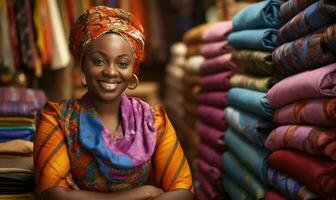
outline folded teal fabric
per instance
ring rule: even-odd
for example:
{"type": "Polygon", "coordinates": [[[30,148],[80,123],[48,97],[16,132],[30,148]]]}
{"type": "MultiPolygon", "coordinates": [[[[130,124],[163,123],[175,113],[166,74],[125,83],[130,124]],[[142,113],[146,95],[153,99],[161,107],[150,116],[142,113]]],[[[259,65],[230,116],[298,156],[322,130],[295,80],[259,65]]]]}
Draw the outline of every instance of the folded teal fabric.
{"type": "Polygon", "coordinates": [[[244,190],[236,183],[227,175],[224,175],[223,178],[223,185],[226,192],[230,197],[230,199],[235,200],[253,200],[253,198],[244,190]]]}
{"type": "Polygon", "coordinates": [[[228,91],[228,95],[227,93],[228,98],[229,106],[235,107],[242,110],[247,111],[265,119],[269,121],[273,120],[272,119],[273,114],[273,110],[268,103],[268,101],[266,97],[266,93],[251,90],[242,88],[232,88],[228,91]]]}
{"type": "Polygon", "coordinates": [[[280,7],[281,1],[279,0],[266,0],[258,3],[255,3],[248,6],[235,15],[232,22],[233,26],[233,31],[245,30],[247,29],[270,28],[278,28],[281,26],[280,7]]]}
{"type": "Polygon", "coordinates": [[[278,46],[277,36],[278,32],[278,30],[270,28],[266,29],[243,30],[241,31],[231,33],[228,37],[228,41],[231,46],[237,49],[251,49],[265,51],[271,52],[272,51],[278,46]]]}
{"type": "Polygon", "coordinates": [[[225,114],[225,119],[231,129],[232,129],[236,132],[243,135],[252,142],[258,145],[263,147],[266,140],[268,136],[271,132],[273,130],[274,126],[272,123],[265,120],[257,116],[238,109],[232,107],[228,107],[224,110],[225,114]]]}
{"type": "Polygon", "coordinates": [[[230,129],[228,129],[225,133],[225,141],[229,149],[242,164],[248,169],[257,177],[266,184],[267,184],[267,171],[268,167],[267,162],[267,157],[270,153],[265,149],[251,143],[247,140],[246,141],[245,137],[237,133],[230,129]]]}
{"type": "Polygon", "coordinates": [[[269,190],[267,186],[264,184],[250,172],[237,160],[231,152],[228,151],[223,154],[222,158],[223,164],[223,169],[224,173],[228,175],[237,185],[241,186],[242,189],[248,192],[253,199],[264,199],[265,196],[268,190],[269,190]]]}

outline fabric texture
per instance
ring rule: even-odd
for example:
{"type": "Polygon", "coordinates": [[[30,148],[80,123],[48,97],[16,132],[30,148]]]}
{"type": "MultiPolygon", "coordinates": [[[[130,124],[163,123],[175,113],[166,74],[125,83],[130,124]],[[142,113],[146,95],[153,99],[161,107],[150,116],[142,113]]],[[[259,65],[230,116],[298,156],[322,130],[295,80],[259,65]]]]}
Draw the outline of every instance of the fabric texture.
{"type": "Polygon", "coordinates": [[[223,22],[219,22],[215,23],[210,27],[202,33],[202,40],[205,44],[206,43],[221,41],[226,40],[228,35],[232,32],[232,21],[221,21],[223,22]]]}
{"type": "Polygon", "coordinates": [[[240,73],[233,75],[230,79],[230,83],[232,87],[237,87],[249,89],[258,91],[262,92],[266,92],[274,85],[280,80],[280,78],[270,77],[262,77],[264,78],[252,76],[244,74],[238,74],[240,73]]]}
{"type": "Polygon", "coordinates": [[[232,22],[234,31],[237,31],[249,29],[270,28],[277,28],[281,25],[280,8],[281,1],[279,0],[267,0],[256,3],[254,3],[246,7],[234,16],[232,22]]]}
{"type": "Polygon", "coordinates": [[[222,152],[227,149],[226,145],[224,141],[224,131],[221,131],[216,129],[201,122],[198,122],[196,125],[196,129],[202,141],[206,143],[210,146],[222,152]]]}
{"type": "Polygon", "coordinates": [[[212,183],[210,184],[212,187],[213,185],[215,190],[223,192],[222,178],[222,174],[221,170],[208,164],[208,163],[203,160],[197,160],[196,163],[197,166],[201,174],[202,173],[206,178],[207,176],[208,182],[212,183]]]}
{"type": "Polygon", "coordinates": [[[28,141],[33,141],[34,137],[34,134],[29,130],[0,130],[0,142],[7,142],[9,141],[18,139],[28,141]]]}
{"type": "Polygon", "coordinates": [[[224,54],[228,53],[232,51],[232,48],[229,44],[227,40],[223,40],[223,41],[214,42],[210,43],[207,43],[203,44],[200,51],[203,57],[204,56],[206,58],[211,58],[219,56],[223,54],[224,54]]]}
{"type": "Polygon", "coordinates": [[[199,97],[199,101],[201,104],[210,106],[224,109],[228,104],[227,98],[227,94],[224,90],[223,92],[219,91],[217,92],[211,92],[201,93],[199,97]]]}
{"type": "Polygon", "coordinates": [[[223,110],[218,108],[212,107],[210,106],[200,105],[197,112],[198,116],[201,120],[203,122],[211,126],[220,130],[226,130],[227,126],[227,123],[226,123],[223,110]]]}
{"type": "Polygon", "coordinates": [[[272,153],[268,158],[268,163],[271,168],[281,171],[296,180],[305,185],[309,188],[315,193],[328,200],[334,200],[336,197],[335,193],[336,183],[336,163],[333,161],[328,161],[318,157],[292,150],[280,150],[272,153]]]}
{"type": "MultiPolygon", "coordinates": [[[[55,103],[49,102],[42,112],[39,118],[34,147],[34,154],[35,176],[37,183],[37,190],[40,193],[49,188],[56,186],[65,188],[69,188],[67,180],[72,180],[82,189],[86,190],[101,191],[119,191],[131,188],[154,181],[154,184],[166,191],[170,191],[178,188],[182,188],[192,190],[192,183],[190,170],[182,149],[178,141],[174,130],[167,116],[163,110],[159,108],[154,109],[153,114],[149,115],[139,104],[134,102],[140,100],[123,97],[126,102],[132,102],[133,108],[128,107],[125,111],[133,110],[134,114],[129,113],[121,115],[125,117],[132,114],[121,123],[124,136],[119,137],[104,137],[100,138],[101,143],[108,146],[104,149],[100,149],[100,154],[105,153],[110,154],[113,147],[113,151],[119,159],[105,162],[108,157],[99,158],[104,160],[107,170],[113,169],[113,173],[110,178],[115,177],[112,181],[105,177],[103,170],[105,170],[97,158],[98,155],[90,153],[90,147],[95,148],[96,146],[83,140],[91,138],[79,137],[79,130],[83,131],[83,125],[81,119],[86,118],[93,121],[86,121],[100,127],[99,131],[103,130],[102,123],[99,119],[92,116],[87,112],[86,101],[65,101],[62,103],[55,103]],[[138,121],[134,117],[142,113],[145,119],[150,120],[152,115],[155,124],[138,121]],[[143,133],[139,135],[139,126],[146,125],[142,128],[143,133]],[[126,140],[132,139],[133,144],[126,140]],[[145,151],[141,150],[147,144],[145,151]],[[139,158],[135,155],[144,155],[139,158]],[[148,133],[156,135],[148,136],[148,133]],[[136,145],[133,149],[131,145],[136,145]],[[155,168],[151,168],[152,163],[155,168]],[[149,126],[153,128],[148,130],[149,126]],[[69,176],[72,175],[73,179],[69,176]]],[[[95,130],[95,134],[103,135],[95,130]]],[[[125,103],[121,106],[127,106],[125,103]]]]}
{"type": "Polygon", "coordinates": [[[280,7],[280,14],[284,22],[287,22],[310,5],[320,0],[304,0],[306,1],[298,0],[288,0],[287,2],[283,3],[280,7]]]}
{"type": "Polygon", "coordinates": [[[266,98],[266,93],[240,88],[231,88],[228,92],[228,99],[229,105],[245,111],[247,111],[265,119],[271,121],[273,113],[273,111],[271,107],[270,107],[266,98]]]}
{"type": "Polygon", "coordinates": [[[243,189],[236,183],[232,180],[231,179],[228,175],[223,175],[223,185],[225,190],[230,197],[231,199],[236,200],[252,200],[253,198],[243,189]]]}
{"type": "Polygon", "coordinates": [[[231,107],[227,107],[224,111],[225,115],[225,119],[231,129],[249,139],[251,142],[263,147],[266,140],[269,134],[272,130],[273,128],[273,124],[265,120],[247,112],[231,107]]]}
{"type": "Polygon", "coordinates": [[[278,31],[277,29],[267,28],[263,29],[243,30],[242,31],[234,32],[228,36],[228,41],[231,46],[237,49],[249,49],[256,50],[272,52],[278,45],[277,37],[278,31]]]}
{"type": "Polygon", "coordinates": [[[214,149],[210,146],[202,142],[201,141],[197,147],[199,157],[205,161],[210,165],[219,169],[222,169],[222,165],[221,156],[222,152],[220,152],[216,149],[214,149]]]}
{"type": "Polygon", "coordinates": [[[230,70],[236,70],[236,64],[231,61],[232,55],[229,53],[225,54],[223,54],[213,58],[205,59],[201,66],[200,65],[200,70],[203,76],[204,75],[213,75],[218,73],[223,72],[230,70]]]}
{"type": "Polygon", "coordinates": [[[312,71],[308,71],[292,76],[288,77],[282,80],[275,85],[268,91],[267,96],[268,101],[270,105],[274,108],[278,108],[303,99],[310,98],[318,98],[325,97],[336,96],[336,84],[335,80],[336,74],[336,64],[332,64],[312,71]]]}
{"type": "Polygon", "coordinates": [[[265,200],[286,200],[288,199],[281,194],[274,190],[272,190],[268,192],[267,193],[265,197],[265,200]]]}
{"type": "Polygon", "coordinates": [[[207,178],[207,176],[202,174],[203,173],[198,173],[196,176],[200,183],[200,187],[202,187],[202,191],[203,189],[205,194],[207,198],[207,199],[211,199],[218,200],[223,199],[223,193],[218,191],[213,187],[211,183],[207,178]]]}
{"type": "Polygon", "coordinates": [[[321,40],[322,44],[322,46],[331,51],[335,58],[336,56],[336,46],[335,48],[336,40],[336,24],[332,24],[334,25],[329,26],[326,30],[322,36],[321,40]]]}
{"type": "Polygon", "coordinates": [[[209,91],[227,91],[230,87],[229,80],[233,73],[232,71],[227,71],[219,73],[205,76],[202,77],[200,81],[200,85],[202,89],[202,91],[206,92],[209,91]]]}
{"type": "Polygon", "coordinates": [[[33,143],[29,141],[21,140],[10,140],[10,141],[2,143],[0,143],[0,154],[19,154],[28,155],[32,155],[33,151],[33,143]]]}

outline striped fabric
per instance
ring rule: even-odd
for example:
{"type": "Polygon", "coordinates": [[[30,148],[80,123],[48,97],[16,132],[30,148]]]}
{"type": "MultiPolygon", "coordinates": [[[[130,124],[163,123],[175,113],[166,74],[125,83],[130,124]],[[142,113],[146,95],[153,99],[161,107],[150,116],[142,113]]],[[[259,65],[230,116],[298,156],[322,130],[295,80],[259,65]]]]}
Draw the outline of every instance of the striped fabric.
{"type": "Polygon", "coordinates": [[[281,5],[280,8],[280,14],[282,18],[283,21],[286,22],[292,18],[296,15],[301,11],[308,7],[310,5],[320,0],[288,0],[288,1],[281,5]]]}

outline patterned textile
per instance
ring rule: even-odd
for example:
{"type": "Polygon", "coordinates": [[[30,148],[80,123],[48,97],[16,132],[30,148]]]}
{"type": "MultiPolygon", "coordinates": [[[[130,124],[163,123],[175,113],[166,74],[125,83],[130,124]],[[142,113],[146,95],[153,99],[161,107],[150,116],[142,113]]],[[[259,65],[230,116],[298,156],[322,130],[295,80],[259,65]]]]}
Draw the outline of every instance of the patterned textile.
{"type": "Polygon", "coordinates": [[[222,130],[226,130],[227,126],[227,123],[226,123],[223,110],[218,108],[202,105],[200,105],[197,112],[199,117],[201,120],[203,122],[215,128],[224,131],[222,130]]]}
{"type": "Polygon", "coordinates": [[[326,30],[321,39],[322,45],[326,46],[328,50],[330,50],[336,58],[336,28],[336,24],[329,26],[326,30]]]}
{"type": "Polygon", "coordinates": [[[237,66],[237,71],[249,74],[263,77],[267,76],[271,76],[275,73],[276,69],[276,68],[273,61],[272,60],[272,54],[268,52],[259,51],[245,50],[239,50],[235,49],[232,53],[232,60],[237,66]]]}
{"type": "Polygon", "coordinates": [[[292,76],[288,77],[279,82],[268,91],[267,96],[268,101],[270,105],[274,108],[278,108],[297,101],[308,98],[317,98],[332,96],[336,96],[336,85],[335,81],[336,71],[336,64],[331,64],[329,65],[312,71],[308,71],[292,76]]]}
{"type": "Polygon", "coordinates": [[[232,21],[221,21],[223,22],[218,22],[213,24],[213,25],[203,32],[202,37],[202,41],[205,43],[220,41],[226,40],[228,35],[232,32],[232,21]]]}
{"type": "Polygon", "coordinates": [[[200,67],[203,62],[204,62],[204,58],[202,56],[198,55],[197,56],[193,56],[187,59],[185,66],[185,69],[188,73],[193,74],[200,74],[200,67]]]}
{"type": "Polygon", "coordinates": [[[279,190],[283,194],[290,198],[291,199],[301,199],[303,200],[318,199],[318,196],[317,196],[308,189],[307,186],[303,185],[295,180],[277,170],[276,170],[269,168],[267,173],[268,183],[272,185],[275,189],[279,190]]]}
{"type": "Polygon", "coordinates": [[[288,0],[288,1],[281,5],[280,8],[280,14],[283,21],[283,22],[287,22],[288,21],[298,14],[298,13],[302,11],[310,5],[320,0],[303,0],[305,1],[299,0],[288,0]]]}
{"type": "Polygon", "coordinates": [[[218,191],[223,191],[222,178],[222,174],[221,170],[208,164],[208,163],[203,160],[199,160],[199,158],[196,162],[196,164],[200,172],[208,179],[211,184],[210,185],[214,186],[214,188],[218,191]]]}
{"type": "Polygon", "coordinates": [[[11,87],[0,87],[0,116],[34,116],[43,106],[47,100],[45,95],[42,90],[30,89],[11,87]]]}
{"type": "Polygon", "coordinates": [[[268,77],[261,78],[244,74],[236,74],[230,78],[230,83],[232,87],[237,87],[249,89],[258,91],[262,92],[266,92],[274,85],[280,80],[280,78],[268,77]]]}
{"type": "Polygon", "coordinates": [[[202,89],[202,91],[206,92],[209,91],[227,91],[230,87],[229,79],[233,74],[233,72],[231,71],[227,71],[216,74],[208,75],[207,76],[203,76],[200,81],[200,85],[202,89]]]}
{"type": "Polygon", "coordinates": [[[188,46],[192,44],[203,43],[202,34],[206,31],[213,27],[215,25],[212,23],[205,23],[207,24],[202,24],[195,27],[189,30],[183,35],[183,40],[182,38],[183,43],[184,43],[188,46]]]}
{"type": "Polygon", "coordinates": [[[223,109],[228,105],[227,97],[227,93],[225,91],[223,92],[219,91],[217,92],[213,92],[201,93],[199,97],[199,102],[204,105],[206,105],[223,109]]]}
{"type": "Polygon", "coordinates": [[[228,175],[223,175],[223,185],[225,190],[230,197],[230,199],[235,200],[253,200],[253,199],[246,191],[242,189],[240,185],[237,184],[233,181],[231,179],[228,175]]]}
{"type": "Polygon", "coordinates": [[[213,58],[205,59],[204,61],[200,67],[200,72],[201,70],[202,75],[211,75],[230,70],[234,70],[236,69],[236,65],[231,60],[232,55],[230,54],[224,54],[213,58]]]}
{"type": "Polygon", "coordinates": [[[104,6],[98,6],[96,7],[92,7],[79,17],[73,25],[72,25],[69,38],[69,46],[70,50],[74,57],[80,61],[85,52],[86,48],[84,48],[89,42],[94,40],[103,34],[109,32],[113,32],[118,34],[124,38],[131,46],[135,61],[135,67],[138,67],[139,61],[144,48],[145,43],[144,32],[143,28],[140,23],[132,14],[125,10],[116,8],[112,8],[104,6]]]}
{"type": "Polygon", "coordinates": [[[289,176],[305,185],[309,188],[315,193],[328,200],[336,200],[336,162],[332,161],[328,161],[318,157],[296,151],[290,150],[280,150],[272,153],[268,158],[268,163],[271,168],[281,171],[289,176]]]}
{"type": "Polygon", "coordinates": [[[242,190],[247,191],[251,198],[256,199],[264,199],[265,195],[266,194],[268,189],[266,185],[264,184],[257,178],[251,172],[245,168],[243,164],[239,162],[237,158],[229,151],[227,151],[222,155],[223,169],[224,173],[228,175],[231,179],[234,182],[238,185],[241,186],[242,190]]]}
{"type": "Polygon", "coordinates": [[[229,105],[254,114],[267,120],[271,121],[273,113],[273,111],[269,105],[266,98],[266,93],[240,88],[231,88],[228,92],[228,99],[229,105]]]}
{"type": "Polygon", "coordinates": [[[279,29],[278,39],[280,43],[283,43],[297,39],[310,33],[326,26],[335,20],[336,16],[336,6],[333,1],[327,0],[321,0],[313,4],[297,15],[287,23],[279,29]]]}
{"type": "Polygon", "coordinates": [[[278,45],[277,39],[278,29],[266,28],[265,29],[243,30],[242,31],[234,32],[228,36],[228,41],[231,46],[237,49],[249,49],[272,52],[278,45]]]}
{"type": "Polygon", "coordinates": [[[322,126],[335,127],[336,115],[336,98],[323,98],[319,99],[307,99],[296,102],[280,108],[275,111],[273,119],[273,123],[279,125],[296,124],[300,124],[322,126]]]}
{"type": "Polygon", "coordinates": [[[198,122],[196,125],[196,129],[202,141],[221,152],[222,152],[227,149],[226,145],[224,141],[224,131],[221,131],[216,129],[201,122],[198,122]]]}
{"type": "Polygon", "coordinates": [[[264,146],[264,144],[270,132],[272,131],[273,127],[272,123],[269,122],[252,114],[240,110],[232,107],[227,107],[224,111],[225,115],[225,119],[231,129],[240,134],[243,135],[252,142],[261,146],[264,146]]]}
{"type": "Polygon", "coordinates": [[[225,41],[214,42],[205,44],[202,45],[201,50],[201,54],[206,58],[211,58],[219,56],[223,54],[224,54],[228,53],[232,51],[232,47],[229,44],[227,40],[223,40],[225,41]]]}
{"type": "Polygon", "coordinates": [[[275,151],[280,149],[289,148],[296,149],[314,155],[323,156],[336,161],[335,148],[336,150],[336,129],[328,129],[320,127],[307,126],[297,125],[287,125],[278,127],[271,132],[265,143],[266,148],[271,151],[275,151]]]}
{"type": "Polygon", "coordinates": [[[323,46],[321,40],[325,32],[326,31],[320,30],[304,37],[302,37],[294,41],[286,43],[277,48],[272,54],[273,59],[277,67],[279,72],[285,75],[292,75],[304,71],[313,69],[318,68],[336,61],[336,57],[332,55],[331,51],[326,47],[328,46],[323,46]]]}
{"type": "Polygon", "coordinates": [[[277,28],[281,25],[280,8],[280,4],[281,4],[280,0],[266,0],[256,3],[252,4],[248,6],[235,15],[232,22],[234,31],[246,30],[247,29],[270,28],[277,28]]]}
{"type": "Polygon", "coordinates": [[[197,173],[197,178],[200,183],[200,187],[204,190],[205,194],[207,197],[207,199],[219,200],[223,199],[223,193],[219,191],[218,191],[213,187],[212,183],[208,180],[206,175],[204,175],[201,173],[197,173]]]}
{"type": "Polygon", "coordinates": [[[265,197],[265,200],[287,200],[287,198],[286,198],[281,194],[274,190],[272,190],[268,192],[267,193],[265,197]]]}
{"type": "Polygon", "coordinates": [[[36,184],[39,193],[49,188],[57,186],[65,188],[70,188],[68,180],[72,180],[71,174],[75,183],[83,190],[104,191],[120,191],[152,182],[167,192],[181,187],[192,191],[192,181],[189,167],[173,128],[165,112],[161,109],[155,109],[153,115],[147,112],[145,106],[149,108],[147,104],[139,102],[139,100],[122,96],[121,111],[123,117],[119,127],[112,137],[100,120],[93,115],[95,111],[84,97],[79,101],[66,101],[62,103],[48,103],[41,114],[39,120],[36,133],[34,147],[34,160],[36,184]],[[105,177],[106,170],[113,170],[108,178],[116,178],[111,180],[105,177]],[[147,121],[142,121],[137,117],[140,113],[147,121]],[[95,145],[90,138],[94,138],[100,145],[95,145]],[[89,136],[91,131],[96,136],[89,136]],[[152,119],[156,124],[149,123],[152,119]],[[82,134],[90,137],[86,138],[82,134]],[[105,165],[101,163],[102,159],[105,165]],[[105,156],[100,158],[97,156],[105,156]]]}
{"type": "Polygon", "coordinates": [[[222,152],[220,152],[216,149],[214,149],[207,145],[202,142],[201,141],[197,147],[199,157],[205,161],[210,165],[219,169],[222,169],[222,165],[221,156],[222,152]]]}
{"type": "Polygon", "coordinates": [[[265,183],[266,183],[267,177],[267,169],[268,167],[266,161],[268,155],[268,151],[265,149],[261,147],[251,143],[243,136],[235,132],[231,129],[228,129],[225,133],[225,141],[230,151],[241,163],[257,177],[265,183]]]}

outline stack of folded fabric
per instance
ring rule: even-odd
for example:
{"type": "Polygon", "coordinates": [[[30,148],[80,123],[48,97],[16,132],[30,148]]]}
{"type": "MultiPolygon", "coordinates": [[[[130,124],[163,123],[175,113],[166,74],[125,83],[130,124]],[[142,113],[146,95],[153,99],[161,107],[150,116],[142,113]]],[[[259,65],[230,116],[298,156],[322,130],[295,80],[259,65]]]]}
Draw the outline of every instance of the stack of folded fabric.
{"type": "Polygon", "coordinates": [[[36,114],[43,106],[46,101],[46,98],[43,92],[39,90],[28,89],[9,87],[0,87],[0,199],[34,199],[34,182],[33,159],[33,143],[35,128],[35,118],[36,114]]]}
{"type": "Polygon", "coordinates": [[[224,140],[230,151],[223,153],[223,169],[225,176],[223,180],[224,189],[232,199],[236,199],[241,195],[246,198],[257,199],[264,199],[269,189],[267,181],[267,175],[268,167],[266,162],[269,151],[264,147],[264,143],[267,137],[273,128],[272,120],[273,110],[267,102],[266,93],[276,82],[280,80],[280,76],[272,59],[272,51],[278,46],[277,37],[277,28],[281,27],[280,8],[281,1],[277,0],[268,0],[249,5],[233,17],[233,31],[228,37],[228,42],[234,49],[232,55],[232,60],[236,65],[236,69],[237,73],[231,77],[230,83],[232,87],[227,93],[229,106],[224,110],[225,118],[228,124],[229,128],[225,133],[224,140]]]}
{"type": "Polygon", "coordinates": [[[264,146],[273,153],[268,158],[269,169],[267,175],[268,182],[283,196],[290,199],[336,199],[336,158],[335,154],[336,144],[336,131],[335,127],[336,115],[335,111],[336,103],[335,94],[336,60],[335,41],[336,35],[336,2],[329,0],[290,0],[282,4],[280,8],[283,24],[278,33],[278,40],[281,45],[273,53],[273,59],[279,72],[286,77],[268,91],[267,96],[269,103],[275,110],[272,122],[277,126],[268,137],[264,146]]]}

